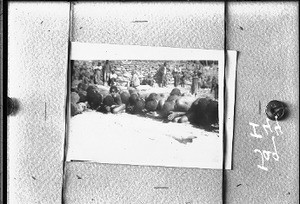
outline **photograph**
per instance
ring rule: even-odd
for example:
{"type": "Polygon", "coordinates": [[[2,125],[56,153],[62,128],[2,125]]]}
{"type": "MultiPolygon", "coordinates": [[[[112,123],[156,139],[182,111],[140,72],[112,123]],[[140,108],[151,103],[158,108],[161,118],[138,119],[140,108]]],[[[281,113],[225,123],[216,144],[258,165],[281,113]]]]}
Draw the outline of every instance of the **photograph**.
{"type": "Polygon", "coordinates": [[[223,78],[221,73],[224,69],[220,67],[219,59],[214,60],[199,57],[199,60],[175,60],[149,59],[143,60],[138,57],[135,59],[108,59],[80,60],[72,59],[70,65],[70,109],[68,145],[68,160],[92,161],[104,163],[161,166],[170,166],[208,168],[222,168],[223,151],[222,145],[223,137],[219,127],[224,125],[219,117],[220,113],[219,109],[223,107],[223,98],[220,98],[220,87],[223,87],[223,78]]]}

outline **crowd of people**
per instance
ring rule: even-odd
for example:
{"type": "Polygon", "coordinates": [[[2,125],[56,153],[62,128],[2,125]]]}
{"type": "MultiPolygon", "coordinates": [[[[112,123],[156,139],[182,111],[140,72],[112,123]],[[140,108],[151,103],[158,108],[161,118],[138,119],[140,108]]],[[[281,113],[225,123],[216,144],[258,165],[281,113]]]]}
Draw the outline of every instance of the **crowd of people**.
{"type": "Polygon", "coordinates": [[[87,69],[85,63],[83,63],[82,67],[79,68],[78,65],[73,65],[72,68],[71,73],[72,79],[72,83],[76,88],[76,84],[79,80],[80,81],[85,84],[90,85],[88,84],[103,85],[108,86],[115,85],[117,80],[117,76],[115,72],[115,67],[112,67],[112,66],[107,59],[103,65],[102,66],[101,62],[94,63],[91,69],[87,69]]]}
{"type": "MultiPolygon", "coordinates": [[[[85,62],[80,68],[75,66],[72,67],[72,86],[76,87],[80,81],[85,84],[89,85],[90,84],[109,86],[116,85],[120,85],[116,82],[118,81],[118,76],[116,73],[116,67],[111,65],[111,64],[107,59],[102,65],[101,62],[95,62],[90,70],[85,67],[85,62]]],[[[132,87],[136,88],[141,85],[148,85],[152,87],[156,84],[160,87],[167,87],[169,79],[168,74],[167,62],[165,62],[158,67],[155,80],[151,73],[147,73],[147,75],[140,78],[137,71],[137,66],[131,73],[131,77],[127,84],[128,87],[132,87]]],[[[191,78],[192,78],[192,82],[190,90],[191,93],[196,95],[201,88],[205,88],[209,87],[213,93],[215,99],[218,100],[218,79],[214,76],[204,76],[200,69],[195,69],[191,78]],[[207,83],[209,80],[209,84],[207,83]]],[[[176,65],[175,66],[172,71],[172,75],[174,80],[174,87],[182,86],[182,88],[186,88],[186,83],[190,76],[188,76],[187,72],[182,70],[180,66],[176,65]]]]}
{"type": "MultiPolygon", "coordinates": [[[[182,94],[178,86],[180,85],[184,87],[186,76],[180,67],[176,66],[173,71],[174,83],[174,87],[170,94],[166,94],[152,93],[148,95],[140,94],[137,88],[140,84],[146,84],[153,86],[155,82],[150,73],[140,82],[137,72],[133,69],[131,79],[126,90],[120,90],[117,85],[117,76],[115,73],[115,67],[111,66],[108,60],[101,66],[101,63],[96,63],[91,70],[83,68],[72,69],[71,104],[71,117],[88,110],[93,110],[107,114],[111,113],[115,114],[122,113],[138,114],[157,119],[182,123],[191,123],[199,126],[210,127],[218,126],[218,101],[210,98],[197,98],[195,94],[201,86],[201,73],[196,71],[194,73],[191,89],[192,95],[182,94]]],[[[158,71],[159,75],[158,86],[162,87],[166,86],[167,65],[165,62],[158,71]]],[[[217,100],[218,88],[217,78],[212,78],[211,92],[214,91],[214,96],[217,100]]]]}
{"type": "Polygon", "coordinates": [[[142,115],[153,118],[180,123],[189,123],[205,127],[210,128],[218,124],[218,102],[209,98],[195,98],[194,96],[182,94],[178,88],[174,88],[169,95],[153,93],[143,97],[137,90],[133,88],[121,91],[115,86],[111,86],[108,92],[93,85],[91,85],[85,89],[83,88],[82,84],[79,84],[78,91],[74,90],[71,94],[71,115],[73,116],[81,113],[89,109],[104,113],[106,114],[111,113],[115,114],[120,113],[126,113],[142,115]]]}

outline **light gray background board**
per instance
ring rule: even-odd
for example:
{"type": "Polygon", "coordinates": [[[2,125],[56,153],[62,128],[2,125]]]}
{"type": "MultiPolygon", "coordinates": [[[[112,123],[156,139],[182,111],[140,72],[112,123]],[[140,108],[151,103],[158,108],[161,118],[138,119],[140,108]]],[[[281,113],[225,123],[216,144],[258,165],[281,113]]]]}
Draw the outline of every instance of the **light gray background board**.
{"type": "Polygon", "coordinates": [[[135,2],[129,3],[81,2],[73,5],[73,35],[72,41],[92,43],[122,44],[127,45],[134,45],[153,46],[187,48],[216,49],[224,49],[224,3],[218,2],[214,3],[210,2],[197,3],[179,2],[167,2],[137,3],[135,2]]]}
{"type": "MultiPolygon", "coordinates": [[[[233,151],[233,171],[226,171],[226,203],[299,203],[299,197],[299,74],[299,8],[297,3],[270,3],[247,3],[229,2],[228,6],[227,31],[227,49],[239,51],[237,70],[235,124],[233,151]],[[266,123],[265,107],[271,99],[285,102],[288,106],[290,113],[285,120],[279,121],[283,134],[279,136],[272,134],[266,135],[262,127],[256,129],[263,136],[262,140],[249,136],[253,129],[249,122],[261,125],[266,123]],[[273,150],[271,136],[274,136],[279,157],[279,161],[271,159],[265,163],[269,170],[265,172],[256,166],[261,163],[261,155],[254,153],[254,149],[273,150]],[[259,113],[259,101],[261,105],[261,113],[259,113]]],[[[270,122],[274,129],[276,122],[270,122]]]]}
{"type": "MultiPolygon", "coordinates": [[[[73,41],[93,43],[104,43],[130,45],[136,45],[170,47],[210,49],[224,50],[224,3],[109,3],[75,3],[73,10],[73,41]]],[[[66,166],[66,188],[65,199],[66,203],[90,203],[94,202],[121,203],[123,198],[125,203],[222,203],[222,170],[212,170],[177,168],[151,167],[141,167],[122,165],[90,164],[86,163],[68,162],[66,166]],[[168,187],[161,189],[156,186],[163,186],[168,187]],[[83,193],[81,188],[85,189],[83,193]]]]}
{"type": "MultiPolygon", "coordinates": [[[[237,50],[239,54],[237,70],[235,128],[233,152],[233,170],[226,172],[226,203],[299,203],[299,197],[299,77],[299,21],[299,5],[295,2],[262,3],[237,2],[228,4],[227,35],[227,49],[237,50]],[[250,136],[252,129],[249,123],[264,124],[266,120],[264,109],[268,102],[275,99],[286,102],[291,114],[283,121],[279,122],[283,132],[281,136],[276,138],[279,161],[271,160],[265,163],[269,171],[260,170],[257,166],[262,158],[252,150],[256,148],[271,150],[272,144],[266,134],[260,141],[250,136]],[[258,112],[261,103],[261,113],[258,112]]],[[[64,127],[64,114],[66,83],[69,3],[32,2],[28,3],[12,2],[9,8],[9,66],[9,95],[20,100],[20,110],[18,115],[8,117],[9,167],[9,194],[11,203],[61,203],[64,127]]],[[[114,7],[105,10],[102,3],[87,2],[74,4],[73,37],[75,41],[98,43],[131,44],[210,49],[224,49],[224,3],[183,3],[192,6],[191,10],[179,3],[164,3],[168,6],[178,5],[176,12],[170,14],[170,9],[151,14],[142,9],[130,13],[131,18],[126,18],[125,12],[121,13],[122,18],[116,19],[117,14],[112,12],[114,7]],[[89,6],[91,12],[84,11],[89,6]]],[[[102,164],[78,162],[66,163],[66,191],[64,197],[67,203],[90,203],[116,201],[155,203],[221,203],[222,181],[222,171],[210,170],[102,164]]]]}
{"type": "Polygon", "coordinates": [[[220,198],[220,194],[222,190],[222,181],[219,174],[220,171],[180,168],[153,167],[145,166],[116,165],[91,163],[83,162],[67,162],[66,183],[67,186],[65,194],[66,203],[221,203],[220,198]],[[215,179],[210,175],[215,175],[215,179]],[[210,184],[208,179],[211,179],[210,184]]]}
{"type": "Polygon", "coordinates": [[[68,51],[67,53],[69,22],[69,3],[31,2],[10,2],[8,9],[8,95],[12,98],[18,99],[19,105],[19,111],[14,115],[8,117],[7,138],[8,144],[8,197],[10,203],[61,203],[61,194],[63,179],[63,154],[65,131],[66,82],[68,51]]]}

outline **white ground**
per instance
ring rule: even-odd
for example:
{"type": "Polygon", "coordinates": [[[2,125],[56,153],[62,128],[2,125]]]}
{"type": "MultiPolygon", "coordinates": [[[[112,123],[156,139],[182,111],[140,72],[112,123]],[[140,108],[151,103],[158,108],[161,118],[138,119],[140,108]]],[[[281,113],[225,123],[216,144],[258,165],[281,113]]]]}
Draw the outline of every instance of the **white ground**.
{"type": "Polygon", "coordinates": [[[130,164],[137,165],[171,166],[182,167],[217,168],[222,168],[222,138],[218,133],[212,132],[208,132],[202,129],[194,127],[190,124],[166,123],[149,118],[123,113],[115,115],[113,114],[105,114],[93,111],[89,111],[70,118],[70,128],[68,142],[68,149],[67,160],[86,160],[104,163],[130,164]],[[191,143],[184,140],[186,138],[194,138],[191,143]]]}

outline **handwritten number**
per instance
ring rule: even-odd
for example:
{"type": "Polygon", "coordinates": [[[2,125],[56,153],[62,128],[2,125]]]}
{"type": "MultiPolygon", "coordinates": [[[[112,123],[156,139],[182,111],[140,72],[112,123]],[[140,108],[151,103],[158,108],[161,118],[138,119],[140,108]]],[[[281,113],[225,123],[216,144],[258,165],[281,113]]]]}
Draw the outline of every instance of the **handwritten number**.
{"type": "MultiPolygon", "coordinates": [[[[261,157],[261,161],[262,160],[260,165],[257,165],[258,168],[264,170],[264,171],[268,171],[268,169],[265,165],[265,161],[269,161],[272,154],[272,158],[276,161],[279,161],[279,157],[276,146],[275,140],[275,136],[272,136],[272,142],[274,150],[274,151],[261,150],[257,149],[254,150],[255,153],[260,153],[261,157]]],[[[278,122],[277,117],[275,118],[276,122],[276,126],[274,128],[274,132],[272,129],[270,124],[270,120],[267,118],[266,119],[266,124],[263,124],[262,126],[264,130],[267,135],[270,133],[276,132],[277,136],[279,136],[279,134],[283,134],[281,127],[278,122]]],[[[257,138],[262,138],[263,136],[257,133],[257,127],[261,126],[260,125],[250,122],[249,121],[249,125],[252,126],[254,132],[250,133],[250,136],[257,138]]]]}
{"type": "Polygon", "coordinates": [[[262,165],[257,165],[258,167],[259,168],[263,170],[268,171],[268,168],[264,166],[264,158],[263,154],[260,150],[256,149],[253,151],[256,153],[260,153],[261,155],[262,161],[262,165]]]}

